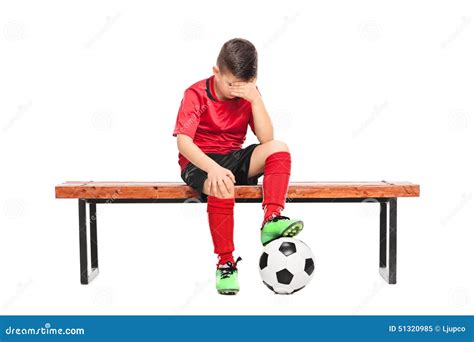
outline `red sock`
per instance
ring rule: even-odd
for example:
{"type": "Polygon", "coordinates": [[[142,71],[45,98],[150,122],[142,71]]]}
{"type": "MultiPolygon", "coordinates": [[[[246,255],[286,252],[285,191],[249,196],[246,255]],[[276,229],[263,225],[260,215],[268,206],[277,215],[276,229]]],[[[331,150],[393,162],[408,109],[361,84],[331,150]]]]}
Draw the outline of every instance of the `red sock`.
{"type": "Polygon", "coordinates": [[[291,171],[291,156],[289,152],[281,151],[272,154],[266,158],[264,168],[263,191],[263,196],[262,207],[264,210],[264,219],[262,225],[262,227],[267,220],[275,216],[280,215],[280,211],[284,209],[288,188],[291,171]]]}
{"type": "Polygon", "coordinates": [[[217,266],[225,264],[229,261],[232,263],[234,263],[233,253],[231,252],[227,253],[222,253],[218,255],[218,261],[217,266]]]}
{"type": "Polygon", "coordinates": [[[234,222],[233,211],[234,213],[235,198],[229,198],[223,199],[213,196],[208,196],[207,208],[209,225],[214,246],[214,253],[218,254],[219,258],[217,266],[224,264],[228,261],[234,262],[232,254],[234,250],[233,238],[234,222]]]}
{"type": "Polygon", "coordinates": [[[264,222],[265,222],[272,217],[278,216],[283,208],[279,205],[271,204],[269,204],[264,207],[264,222]]]}

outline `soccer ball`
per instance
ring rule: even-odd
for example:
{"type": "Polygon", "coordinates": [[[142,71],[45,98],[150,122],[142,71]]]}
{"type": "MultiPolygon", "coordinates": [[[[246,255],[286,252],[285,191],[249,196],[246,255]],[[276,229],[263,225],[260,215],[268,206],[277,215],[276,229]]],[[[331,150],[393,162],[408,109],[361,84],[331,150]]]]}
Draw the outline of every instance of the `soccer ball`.
{"type": "Polygon", "coordinates": [[[291,294],[304,288],[310,281],[314,274],[314,257],[309,247],[302,241],[294,238],[286,237],[282,237],[271,242],[265,246],[259,262],[259,271],[264,284],[271,290],[277,294],[291,294]]]}

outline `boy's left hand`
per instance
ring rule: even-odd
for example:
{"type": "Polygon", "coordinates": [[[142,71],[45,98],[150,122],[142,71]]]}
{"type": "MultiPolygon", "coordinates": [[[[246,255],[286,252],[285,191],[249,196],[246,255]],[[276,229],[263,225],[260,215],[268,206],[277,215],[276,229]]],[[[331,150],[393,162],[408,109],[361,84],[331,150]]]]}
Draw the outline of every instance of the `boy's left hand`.
{"type": "Polygon", "coordinates": [[[239,81],[237,82],[233,82],[231,86],[230,87],[230,92],[232,96],[234,96],[242,98],[252,103],[256,100],[258,100],[261,96],[256,86],[256,82],[255,81],[249,82],[245,82],[239,81]]]}

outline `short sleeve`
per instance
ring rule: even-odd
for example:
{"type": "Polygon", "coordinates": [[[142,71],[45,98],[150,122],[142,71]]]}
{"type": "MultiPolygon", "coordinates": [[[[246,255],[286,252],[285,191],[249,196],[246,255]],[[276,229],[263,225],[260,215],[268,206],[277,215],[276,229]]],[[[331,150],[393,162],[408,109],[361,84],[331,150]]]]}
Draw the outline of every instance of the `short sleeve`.
{"type": "Polygon", "coordinates": [[[201,104],[200,98],[195,90],[187,89],[184,94],[183,98],[181,102],[176,121],[175,127],[173,132],[173,136],[177,136],[177,134],[184,134],[189,136],[194,139],[194,136],[200,121],[200,117],[206,107],[205,104],[201,104]]]}

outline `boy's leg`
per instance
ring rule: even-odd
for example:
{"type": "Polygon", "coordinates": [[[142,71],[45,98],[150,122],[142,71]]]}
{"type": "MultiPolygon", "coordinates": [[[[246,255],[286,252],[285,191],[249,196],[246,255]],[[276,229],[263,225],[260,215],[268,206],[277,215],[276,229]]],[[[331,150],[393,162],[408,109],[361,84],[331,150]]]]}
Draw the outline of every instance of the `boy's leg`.
{"type": "Polygon", "coordinates": [[[282,151],[289,152],[289,149],[286,143],[276,140],[272,140],[265,143],[259,144],[253,151],[251,156],[249,169],[248,176],[250,178],[255,176],[264,172],[265,161],[271,154],[282,151]]]}
{"type": "Polygon", "coordinates": [[[303,222],[299,220],[292,220],[285,217],[285,220],[279,220],[281,217],[280,212],[284,209],[288,188],[291,171],[291,156],[287,145],[280,141],[273,140],[256,147],[252,154],[250,162],[248,177],[252,177],[263,172],[264,176],[263,183],[263,196],[262,207],[264,210],[264,218],[261,226],[262,230],[261,235],[262,243],[265,244],[281,236],[293,236],[299,233],[303,227],[303,222]]]}
{"type": "Polygon", "coordinates": [[[210,185],[207,178],[203,186],[203,191],[207,196],[209,224],[214,245],[214,251],[219,257],[216,273],[216,288],[219,294],[235,295],[240,289],[238,279],[238,274],[236,264],[241,260],[240,256],[235,262],[232,253],[234,250],[233,238],[234,224],[234,219],[233,215],[235,202],[234,189],[233,183],[229,183],[231,191],[219,196],[214,196],[210,194],[210,185]]]}
{"type": "MultiPolygon", "coordinates": [[[[215,252],[219,257],[216,272],[216,288],[219,293],[224,294],[235,294],[239,291],[238,274],[236,266],[241,257],[234,261],[232,253],[234,249],[233,237],[234,225],[233,209],[235,204],[234,185],[230,180],[222,189],[229,190],[216,196],[210,194],[210,183],[207,177],[207,173],[190,163],[188,164],[182,172],[182,178],[184,182],[195,189],[200,195],[200,199],[207,202],[207,209],[210,229],[215,252]]],[[[207,155],[224,167],[231,168],[235,158],[230,154],[225,156],[212,154],[207,155]]]]}
{"type": "Polygon", "coordinates": [[[234,251],[233,235],[234,229],[234,215],[233,217],[235,203],[234,192],[234,185],[229,182],[231,191],[219,196],[214,196],[210,195],[210,185],[207,178],[203,186],[203,191],[207,196],[207,208],[209,224],[215,252],[219,258],[217,266],[226,264],[229,261],[234,263],[232,252],[234,251]]]}
{"type": "Polygon", "coordinates": [[[265,210],[263,223],[272,217],[279,215],[285,204],[291,170],[291,156],[288,147],[284,142],[273,140],[256,147],[251,156],[249,171],[249,178],[263,172],[264,173],[263,186],[263,195],[262,208],[265,210]]]}

